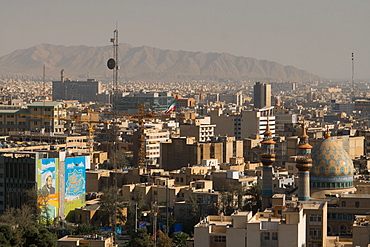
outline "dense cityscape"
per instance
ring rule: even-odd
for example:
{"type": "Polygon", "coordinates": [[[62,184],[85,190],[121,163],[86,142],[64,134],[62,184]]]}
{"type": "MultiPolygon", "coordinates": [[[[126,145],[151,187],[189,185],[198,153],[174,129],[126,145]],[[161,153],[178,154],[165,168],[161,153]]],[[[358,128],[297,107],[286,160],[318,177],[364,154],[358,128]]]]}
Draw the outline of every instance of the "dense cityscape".
{"type": "Polygon", "coordinates": [[[30,240],[37,246],[294,246],[368,246],[370,199],[368,181],[370,142],[369,119],[370,103],[367,82],[310,82],[192,81],[151,83],[134,81],[120,82],[89,80],[82,81],[66,78],[62,70],[60,80],[51,81],[35,81],[23,78],[1,78],[0,130],[1,136],[0,218],[11,237],[0,239],[5,244],[30,246],[30,240]],[[38,221],[39,241],[31,238],[26,227],[38,221]]]}
{"type": "Polygon", "coordinates": [[[29,1],[0,1],[0,247],[288,247],[370,247],[370,45],[369,21],[370,1],[322,0],[274,0],[257,1],[245,0],[217,1],[213,0],[109,1],[92,0],[64,1],[33,0],[29,1]]]}

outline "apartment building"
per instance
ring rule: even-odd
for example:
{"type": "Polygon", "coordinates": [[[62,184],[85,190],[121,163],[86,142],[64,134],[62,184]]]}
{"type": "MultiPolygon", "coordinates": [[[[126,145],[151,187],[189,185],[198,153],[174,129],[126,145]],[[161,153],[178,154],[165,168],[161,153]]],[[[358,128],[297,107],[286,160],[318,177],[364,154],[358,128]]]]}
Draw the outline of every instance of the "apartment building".
{"type": "Polygon", "coordinates": [[[262,138],[267,126],[267,121],[268,119],[271,132],[275,135],[275,124],[274,107],[266,107],[264,108],[251,110],[249,111],[244,111],[230,115],[229,113],[224,113],[220,110],[213,111],[210,113],[211,119],[211,123],[216,125],[215,131],[215,135],[221,135],[234,136],[238,139],[251,138],[255,138],[257,134],[262,138]]]}
{"type": "Polygon", "coordinates": [[[259,212],[252,217],[252,212],[237,212],[230,216],[208,216],[194,227],[194,247],[201,247],[214,246],[223,247],[253,247],[264,246],[268,247],[279,246],[326,246],[325,239],[326,235],[326,222],[327,202],[285,202],[285,195],[275,195],[273,199],[273,210],[267,210],[263,212],[259,212]]]}
{"type": "Polygon", "coordinates": [[[2,106],[0,109],[0,135],[8,135],[11,131],[15,132],[28,131],[37,131],[45,133],[60,134],[64,134],[64,123],[66,122],[57,118],[61,118],[66,117],[66,112],[62,102],[45,101],[47,102],[35,102],[30,104],[23,108],[16,106],[2,106]]]}

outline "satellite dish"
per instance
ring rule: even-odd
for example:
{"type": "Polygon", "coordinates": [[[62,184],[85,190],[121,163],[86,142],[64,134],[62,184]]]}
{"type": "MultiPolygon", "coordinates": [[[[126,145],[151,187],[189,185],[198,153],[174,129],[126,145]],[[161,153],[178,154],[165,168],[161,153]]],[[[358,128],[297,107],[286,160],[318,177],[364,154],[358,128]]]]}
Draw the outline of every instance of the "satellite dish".
{"type": "Polygon", "coordinates": [[[110,58],[107,62],[107,67],[112,70],[115,68],[116,63],[114,59],[112,58],[110,58]]]}

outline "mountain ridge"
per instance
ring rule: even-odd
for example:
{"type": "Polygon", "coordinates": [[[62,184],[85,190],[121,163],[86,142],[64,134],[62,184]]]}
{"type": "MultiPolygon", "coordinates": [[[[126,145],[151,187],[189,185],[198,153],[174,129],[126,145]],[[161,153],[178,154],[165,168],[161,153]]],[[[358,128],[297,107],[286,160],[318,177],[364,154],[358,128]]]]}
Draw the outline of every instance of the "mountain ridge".
{"type": "MultiPolygon", "coordinates": [[[[176,51],[167,49],[165,50],[148,46],[135,47],[129,44],[119,44],[119,55],[118,64],[121,68],[119,73],[121,78],[129,80],[161,80],[165,81],[174,80],[240,80],[283,81],[320,81],[326,79],[290,65],[285,66],[276,62],[247,57],[232,55],[228,53],[202,52],[176,51]]],[[[110,78],[112,73],[106,66],[106,62],[113,54],[112,46],[87,46],[83,45],[73,46],[54,45],[42,43],[26,49],[19,49],[7,55],[0,57],[0,76],[13,75],[38,76],[42,75],[42,66],[45,65],[48,78],[59,78],[61,69],[65,70],[66,76],[74,79],[87,78],[110,78]]]]}

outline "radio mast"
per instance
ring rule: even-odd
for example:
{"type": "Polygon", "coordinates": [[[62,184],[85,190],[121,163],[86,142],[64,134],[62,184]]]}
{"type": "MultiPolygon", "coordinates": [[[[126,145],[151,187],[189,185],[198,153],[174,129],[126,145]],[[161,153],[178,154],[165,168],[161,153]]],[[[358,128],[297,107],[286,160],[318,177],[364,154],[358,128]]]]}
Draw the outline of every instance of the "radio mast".
{"type": "Polygon", "coordinates": [[[355,89],[354,78],[354,53],[352,53],[352,85],[351,92],[352,90],[351,94],[352,102],[354,101],[355,97],[354,93],[355,89]]]}

